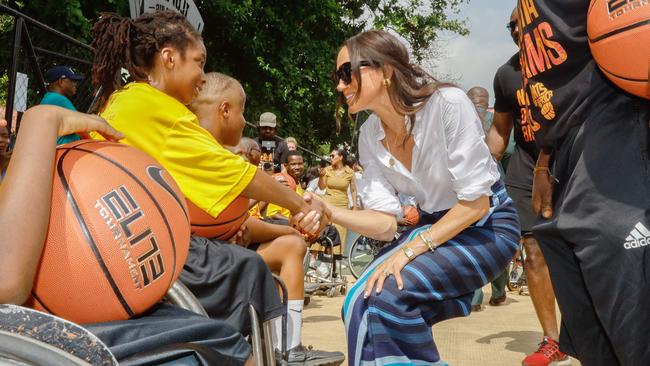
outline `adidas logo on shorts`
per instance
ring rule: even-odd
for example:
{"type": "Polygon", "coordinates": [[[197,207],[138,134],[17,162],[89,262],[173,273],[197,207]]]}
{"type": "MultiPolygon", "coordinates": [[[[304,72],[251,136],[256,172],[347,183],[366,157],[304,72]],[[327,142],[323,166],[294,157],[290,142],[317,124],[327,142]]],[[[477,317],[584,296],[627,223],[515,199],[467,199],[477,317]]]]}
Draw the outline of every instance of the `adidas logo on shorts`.
{"type": "Polygon", "coordinates": [[[624,248],[630,250],[628,249],[632,249],[645,246],[650,245],[650,231],[640,222],[638,222],[625,240],[624,248]]]}

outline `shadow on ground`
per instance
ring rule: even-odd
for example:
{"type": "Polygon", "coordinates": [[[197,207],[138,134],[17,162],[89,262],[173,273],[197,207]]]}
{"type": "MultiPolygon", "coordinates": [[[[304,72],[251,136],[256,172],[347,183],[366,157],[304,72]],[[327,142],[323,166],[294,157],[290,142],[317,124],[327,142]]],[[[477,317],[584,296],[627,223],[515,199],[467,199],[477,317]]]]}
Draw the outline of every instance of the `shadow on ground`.
{"type": "Polygon", "coordinates": [[[337,316],[323,315],[320,315],[316,316],[312,316],[304,317],[303,319],[303,323],[313,323],[322,322],[337,321],[341,321],[341,318],[337,316]]]}
{"type": "Polygon", "coordinates": [[[506,338],[505,349],[514,352],[523,353],[525,354],[530,352],[535,349],[537,344],[542,340],[542,333],[534,331],[504,331],[497,333],[488,335],[477,339],[475,343],[486,344],[491,344],[494,340],[506,338]]]}

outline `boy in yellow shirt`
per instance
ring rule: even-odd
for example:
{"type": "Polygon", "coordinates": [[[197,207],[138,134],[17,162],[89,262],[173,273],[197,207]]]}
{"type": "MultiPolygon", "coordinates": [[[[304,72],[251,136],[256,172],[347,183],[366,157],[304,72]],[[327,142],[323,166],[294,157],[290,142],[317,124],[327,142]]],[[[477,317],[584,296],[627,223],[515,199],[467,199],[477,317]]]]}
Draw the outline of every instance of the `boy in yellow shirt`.
{"type": "MultiPolygon", "coordinates": [[[[250,216],[244,224],[250,232],[249,242],[240,243],[260,254],[271,270],[279,274],[287,286],[288,298],[288,331],[287,338],[288,360],[290,364],[317,360],[323,364],[336,364],[345,360],[341,352],[327,352],[305,349],[301,344],[301,335],[302,313],[304,302],[304,259],[306,252],[306,244],[298,232],[289,226],[270,224],[250,216]]],[[[206,82],[201,91],[189,107],[197,116],[201,125],[222,145],[234,146],[239,144],[245,123],[243,115],[246,97],[242,87],[236,79],[220,73],[207,73],[206,82]]],[[[280,326],[275,323],[276,339],[279,339],[280,326]]],[[[276,186],[269,186],[268,190],[274,190],[276,186]]],[[[277,342],[275,347],[280,349],[277,342]]]]}

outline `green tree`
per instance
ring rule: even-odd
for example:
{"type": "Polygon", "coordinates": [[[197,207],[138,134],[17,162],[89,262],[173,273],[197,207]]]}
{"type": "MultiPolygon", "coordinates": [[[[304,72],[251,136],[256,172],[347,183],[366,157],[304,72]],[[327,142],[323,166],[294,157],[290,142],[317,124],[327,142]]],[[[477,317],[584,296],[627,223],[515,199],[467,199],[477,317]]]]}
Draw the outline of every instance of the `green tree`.
{"type": "MultiPolygon", "coordinates": [[[[285,136],[295,136],[301,145],[314,149],[323,143],[330,143],[334,146],[343,141],[349,141],[354,126],[345,123],[340,134],[336,134],[334,121],[335,91],[331,79],[335,64],[336,51],[345,39],[361,31],[372,27],[389,29],[397,33],[410,43],[415,58],[422,61],[442,30],[466,34],[467,30],[462,22],[450,18],[465,0],[215,0],[195,0],[205,22],[203,35],[208,53],[207,71],[220,71],[240,79],[248,95],[246,117],[253,123],[263,111],[272,111],[277,115],[281,124],[279,134],[285,136]]],[[[88,42],[92,23],[100,11],[113,11],[128,17],[128,0],[62,0],[58,1],[34,0],[0,0],[49,25],[78,39],[88,42]]]]}

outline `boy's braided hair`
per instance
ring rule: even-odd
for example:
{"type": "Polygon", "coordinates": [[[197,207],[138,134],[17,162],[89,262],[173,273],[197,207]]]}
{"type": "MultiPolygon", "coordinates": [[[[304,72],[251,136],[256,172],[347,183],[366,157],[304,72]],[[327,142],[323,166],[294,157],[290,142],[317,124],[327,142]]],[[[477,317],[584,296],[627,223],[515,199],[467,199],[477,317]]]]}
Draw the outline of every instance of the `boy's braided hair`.
{"type": "Polygon", "coordinates": [[[95,56],[92,71],[92,81],[96,89],[102,88],[97,105],[103,106],[110,94],[121,87],[121,77],[120,72],[122,68],[127,69],[134,81],[147,81],[148,73],[153,66],[153,56],[164,47],[171,46],[180,51],[182,57],[185,57],[185,51],[190,43],[201,40],[201,36],[186,19],[183,15],[175,11],[170,10],[144,14],[134,20],[122,17],[112,13],[102,13],[92,29],[93,39],[91,45],[95,51],[95,56]]]}

